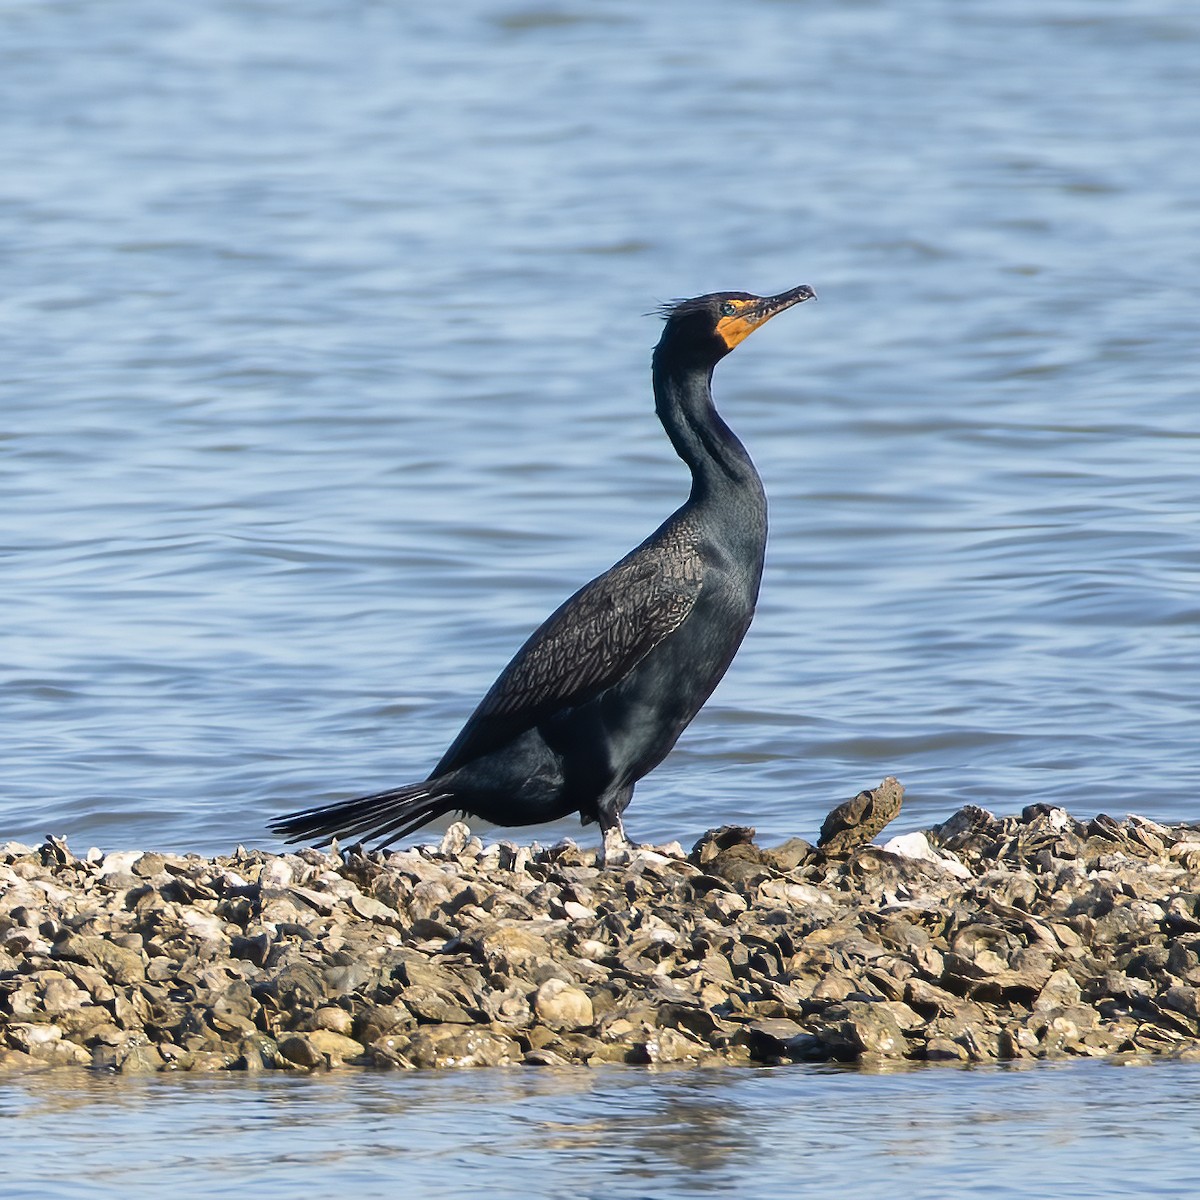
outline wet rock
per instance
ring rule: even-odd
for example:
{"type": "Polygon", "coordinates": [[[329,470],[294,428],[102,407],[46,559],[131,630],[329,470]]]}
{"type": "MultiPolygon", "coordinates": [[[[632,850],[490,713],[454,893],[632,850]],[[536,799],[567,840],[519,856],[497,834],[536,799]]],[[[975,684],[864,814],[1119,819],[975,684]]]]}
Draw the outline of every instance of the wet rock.
{"type": "MultiPolygon", "coordinates": [[[[951,1039],[940,1035],[928,1037],[923,1052],[923,1057],[926,1061],[935,1062],[967,1062],[971,1057],[966,1047],[951,1039]]],[[[1008,1057],[1014,1057],[1011,1053],[1008,1057]]]]}
{"type": "Polygon", "coordinates": [[[762,853],[763,862],[779,871],[789,872],[806,863],[814,857],[816,849],[811,843],[801,838],[793,837],[778,846],[764,849],[762,853]]]}
{"type": "Polygon", "coordinates": [[[950,852],[939,852],[934,849],[924,833],[915,832],[890,839],[883,847],[885,851],[905,859],[926,862],[961,879],[971,878],[971,872],[950,852]]]}
{"type": "Polygon", "coordinates": [[[1163,1007],[1173,1012],[1181,1014],[1195,1022],[1200,1020],[1200,990],[1195,987],[1184,985],[1175,985],[1166,989],[1159,1000],[1163,1007]]]}
{"type": "Polygon", "coordinates": [[[1073,1006],[1078,1003],[1081,997],[1081,988],[1072,975],[1064,969],[1059,969],[1051,975],[1039,993],[1033,1006],[1035,1010],[1042,1010],[1073,1006]]]}
{"type": "Polygon", "coordinates": [[[313,1015],[311,1023],[314,1030],[326,1030],[345,1035],[351,1035],[354,1025],[354,1017],[348,1010],[339,1007],[327,1006],[317,1010],[313,1015]]]}
{"type": "Polygon", "coordinates": [[[562,1067],[570,1065],[570,1060],[557,1052],[543,1048],[536,1050],[530,1050],[524,1054],[522,1061],[525,1065],[536,1066],[547,1066],[562,1067]]]}
{"type": "Polygon", "coordinates": [[[656,1031],[633,1048],[626,1061],[653,1064],[671,1064],[695,1060],[702,1056],[705,1048],[702,1043],[675,1029],[665,1028],[656,1031]]]}
{"type": "Polygon", "coordinates": [[[406,1039],[397,1039],[402,1045],[401,1053],[405,1059],[417,1068],[458,1068],[508,1065],[522,1060],[524,1053],[516,1040],[504,1034],[485,1029],[456,1029],[444,1027],[431,1027],[418,1030],[406,1039]]]}
{"type": "Polygon", "coordinates": [[[534,1009],[541,1020],[551,1027],[575,1029],[592,1026],[594,1019],[592,1001],[586,992],[558,979],[549,979],[538,988],[533,1004],[534,1009]]]}
{"type": "Polygon", "coordinates": [[[420,1021],[431,1024],[459,1024],[468,1025],[472,1023],[472,1016],[462,1005],[446,995],[431,988],[418,985],[404,988],[399,997],[405,1005],[420,1021]]]}
{"type": "Polygon", "coordinates": [[[842,1061],[869,1059],[905,1058],[909,1056],[909,1044],[894,1012],[888,1004],[846,1000],[825,1010],[820,1019],[816,1033],[819,1043],[832,1057],[842,1061]]]}
{"type": "Polygon", "coordinates": [[[815,1041],[805,1027],[790,1018],[777,1017],[763,1019],[747,1024],[737,1039],[746,1045],[753,1060],[761,1062],[777,1062],[793,1059],[815,1041]]]}
{"type": "Polygon", "coordinates": [[[308,1034],[291,1034],[278,1041],[278,1052],[282,1058],[293,1065],[309,1070],[328,1065],[326,1057],[308,1034]]]}
{"type": "Polygon", "coordinates": [[[749,905],[746,899],[736,893],[721,891],[712,891],[706,899],[703,910],[707,916],[722,923],[726,923],[732,918],[746,911],[749,905]]]}
{"type": "Polygon", "coordinates": [[[552,951],[548,940],[532,929],[515,923],[484,925],[473,934],[469,942],[477,953],[496,967],[510,973],[528,964],[552,957],[552,951]]]}
{"type": "Polygon", "coordinates": [[[343,1034],[329,1029],[319,1028],[305,1035],[309,1047],[323,1057],[326,1065],[333,1067],[349,1062],[364,1061],[365,1048],[361,1043],[343,1034]]]}
{"type": "Polygon", "coordinates": [[[456,821],[451,824],[446,831],[439,846],[439,853],[445,857],[454,857],[459,855],[464,851],[471,839],[471,833],[469,828],[463,821],[456,821]]]}
{"type": "Polygon", "coordinates": [[[566,842],[550,847],[491,844],[453,828],[437,847],[388,853],[245,852],[221,860],[133,851],[75,857],[61,840],[36,848],[0,847],[0,1068],[83,1065],[111,1071],[320,1070],[365,1064],[405,1069],[526,1063],[530,1065],[793,1062],[798,1060],[970,1062],[1062,1056],[1200,1056],[1200,841],[1193,829],[1102,816],[1083,822],[1050,805],[1002,818],[968,807],[932,829],[834,855],[798,840],[762,850],[748,827],[729,826],[707,833],[686,856],[677,845],[630,848],[621,863],[598,867],[595,853],[566,842]]]}
{"type": "Polygon", "coordinates": [[[76,935],[68,933],[52,947],[53,957],[84,963],[101,971],[106,978],[117,984],[130,984],[145,978],[145,958],[142,952],[125,948],[101,936],[76,935]]]}
{"type": "Polygon", "coordinates": [[[895,777],[888,776],[875,788],[862,791],[830,812],[822,825],[817,847],[830,856],[846,855],[859,846],[871,841],[901,810],[904,788],[895,777]]]}
{"type": "Polygon", "coordinates": [[[94,1069],[118,1072],[124,1074],[146,1074],[160,1072],[164,1067],[166,1060],[160,1051],[148,1042],[144,1036],[134,1035],[114,1044],[99,1043],[94,1047],[90,1064],[94,1069]]]}

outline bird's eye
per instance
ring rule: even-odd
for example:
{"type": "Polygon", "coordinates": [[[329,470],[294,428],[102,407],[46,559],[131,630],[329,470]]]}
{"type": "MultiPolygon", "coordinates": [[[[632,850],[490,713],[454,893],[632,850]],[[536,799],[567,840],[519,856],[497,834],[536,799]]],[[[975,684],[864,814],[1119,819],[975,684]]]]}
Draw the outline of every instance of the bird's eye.
{"type": "Polygon", "coordinates": [[[730,302],[724,302],[721,306],[720,313],[721,311],[722,316],[729,317],[735,315],[737,311],[736,306],[730,302]]]}

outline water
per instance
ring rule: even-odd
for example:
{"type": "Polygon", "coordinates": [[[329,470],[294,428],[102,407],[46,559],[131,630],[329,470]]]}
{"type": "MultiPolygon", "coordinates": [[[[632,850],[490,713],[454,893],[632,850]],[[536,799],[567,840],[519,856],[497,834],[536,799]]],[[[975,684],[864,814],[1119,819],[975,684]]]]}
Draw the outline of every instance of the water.
{"type": "Polygon", "coordinates": [[[933,1070],[876,1075],[812,1068],[753,1071],[495,1071],[450,1077],[357,1075],[328,1078],[93,1080],[64,1086],[60,1076],[0,1085],[0,1126],[7,1148],[5,1200],[81,1200],[93,1196],[160,1197],[166,1192],[288,1200],[298,1194],[428,1198],[470,1194],[513,1200],[530,1196],[637,1200],[714,1195],[749,1198],[854,1196],[863,1200],[1076,1197],[1192,1197],[1199,1182],[1200,1075],[1183,1064],[1130,1070],[1094,1063],[1037,1069],[933,1070]]]}
{"type": "MultiPolygon", "coordinates": [[[[270,814],[423,776],[523,636],[565,596],[643,537],[686,493],[685,477],[652,415],[647,367],[658,301],[722,287],[770,292],[807,281],[821,300],[778,318],[718,368],[717,401],[759,462],[772,504],[772,537],[759,617],[729,676],[667,763],[640,786],[627,822],[635,838],[688,841],[713,824],[744,820],[770,838],[814,834],[830,804],[894,772],[909,786],[900,829],[929,824],[968,800],[1007,813],[1032,800],[1173,820],[1197,818],[1197,548],[1200,128],[1200,11],[1188,0],[1014,0],[1001,6],[926,0],[675,2],[486,0],[417,7],[358,0],[89,5],[0,3],[0,594],[3,605],[0,837],[213,852],[264,842],[270,814]]],[[[747,1128],[792,1088],[821,1106],[836,1087],[878,1109],[894,1086],[954,1137],[978,1135],[971,1116],[986,1087],[1024,1137],[1040,1133],[1016,1097],[1078,1076],[916,1074],[899,1082],[781,1073],[707,1083],[719,1105],[753,1095],[747,1128]]],[[[332,1094],[321,1084],[181,1087],[196,1126],[211,1131],[235,1108],[284,1113],[332,1094]]],[[[80,1090],[69,1137],[136,1136],[165,1116],[119,1084],[80,1090]]],[[[474,1081],[350,1083],[401,1107],[414,1087],[451,1112],[474,1081]]],[[[631,1075],[612,1085],[636,1112],[693,1083],[631,1075]]],[[[1172,1104],[1166,1071],[1136,1075],[1139,1115],[1172,1104]]],[[[541,1168],[556,1159],[551,1140],[530,1127],[525,1154],[541,1168]]],[[[1139,1116],[1132,1160],[1162,1144],[1139,1116]]],[[[274,1133],[283,1153],[303,1153],[286,1118],[274,1133]]],[[[519,1121],[519,1083],[496,1120],[519,1121]]],[[[545,841],[580,830],[566,822],[535,831],[545,841]]],[[[1119,1072],[1086,1077],[1115,1097],[1119,1072]]]]}

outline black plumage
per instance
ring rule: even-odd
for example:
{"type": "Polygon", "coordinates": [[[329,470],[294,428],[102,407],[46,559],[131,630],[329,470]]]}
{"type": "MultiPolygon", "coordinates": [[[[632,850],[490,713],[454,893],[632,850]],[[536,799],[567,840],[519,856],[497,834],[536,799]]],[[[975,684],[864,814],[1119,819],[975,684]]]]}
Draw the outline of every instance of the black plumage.
{"type": "Polygon", "coordinates": [[[597,821],[605,835],[623,836],[621,816],[639,779],[661,762],[725,673],[751,621],[759,588],[767,533],[765,495],[753,462],[712,405],[711,380],[715,364],[756,328],[784,309],[815,295],[802,285],[774,297],[718,292],[665,307],[666,325],[653,357],[653,386],[657,412],[671,442],[693,475],[690,497],[659,529],[618,563],[574,594],[536,630],[508,664],[426,781],[286,815],[271,825],[290,840],[379,839],[384,845],[447,813],[460,811],[499,825],[537,824],[578,812],[584,824],[597,821]]]}

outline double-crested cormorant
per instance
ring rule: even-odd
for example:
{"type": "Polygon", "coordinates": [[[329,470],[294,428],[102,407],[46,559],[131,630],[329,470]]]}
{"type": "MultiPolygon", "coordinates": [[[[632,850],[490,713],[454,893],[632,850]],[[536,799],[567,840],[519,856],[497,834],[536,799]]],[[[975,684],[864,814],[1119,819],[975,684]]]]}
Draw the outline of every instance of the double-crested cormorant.
{"type": "Polygon", "coordinates": [[[637,781],[661,762],[724,675],[751,622],[759,589],[767,534],[766,501],[760,478],[745,449],[714,408],[710,384],[715,364],[757,328],[782,310],[815,296],[803,285],[769,298],[738,292],[710,294],[664,306],[665,328],[654,352],[652,376],[657,415],[693,478],[689,499],[644,542],[566,601],[533,633],[492,686],[426,781],[283,816],[271,825],[291,841],[382,838],[382,846],[456,810],[504,827],[547,822],[578,811],[583,823],[598,822],[608,844],[625,838],[621,820],[637,781]]]}

